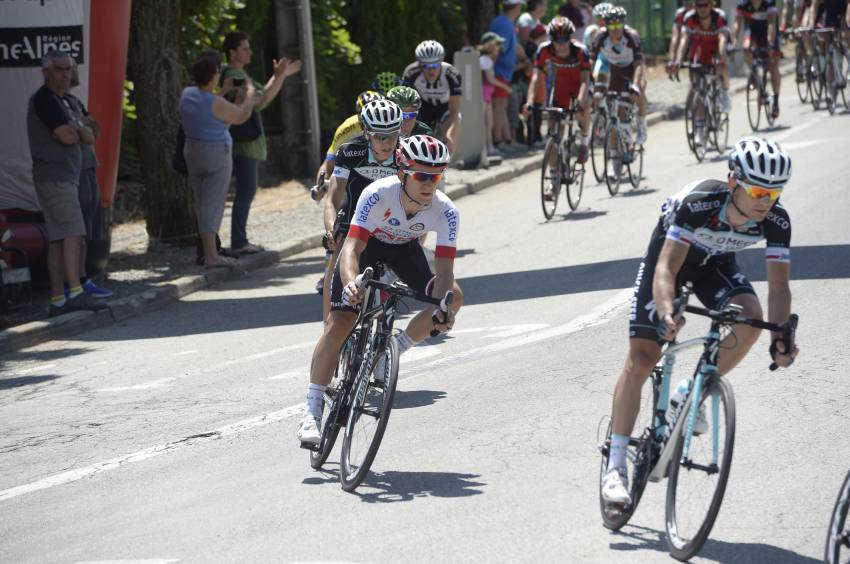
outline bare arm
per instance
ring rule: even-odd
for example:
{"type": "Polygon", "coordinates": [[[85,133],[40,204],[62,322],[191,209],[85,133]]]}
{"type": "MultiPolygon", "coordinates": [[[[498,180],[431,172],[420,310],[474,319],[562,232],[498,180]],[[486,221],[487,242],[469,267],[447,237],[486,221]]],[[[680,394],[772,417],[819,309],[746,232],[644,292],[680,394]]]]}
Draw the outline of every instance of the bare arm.
{"type": "Polygon", "coordinates": [[[446,143],[449,154],[453,154],[455,147],[458,127],[460,122],[459,118],[462,99],[460,95],[450,96],[448,112],[449,111],[448,123],[446,131],[446,143]]]}
{"type": "Polygon", "coordinates": [[[246,87],[246,93],[241,99],[237,98],[237,103],[231,103],[221,96],[217,96],[213,99],[212,110],[213,115],[218,119],[224,122],[232,125],[236,125],[244,123],[250,118],[253,111],[255,96],[253,87],[249,81],[246,87]]]}
{"type": "Polygon", "coordinates": [[[367,243],[357,238],[349,237],[346,238],[339,256],[340,266],[340,274],[341,282],[344,287],[354,280],[359,273],[359,258],[363,251],[366,247],[367,243]]]}
{"type": "Polygon", "coordinates": [[[684,59],[685,53],[687,49],[690,42],[690,36],[686,33],[682,33],[677,51],[675,58],[676,64],[680,65],[684,59]]]}
{"type": "Polygon", "coordinates": [[[326,232],[332,232],[334,224],[336,219],[337,213],[341,206],[346,192],[347,180],[332,175],[329,181],[328,196],[325,201],[323,209],[323,220],[326,232]]]}
{"type": "MultiPolygon", "coordinates": [[[[789,283],[790,277],[790,265],[786,263],[776,262],[771,261],[766,263],[766,267],[768,286],[768,321],[772,323],[780,324],[787,320],[791,310],[792,296],[789,283]]],[[[773,333],[772,338],[778,338],[781,334],[773,333]]]]}
{"type": "Polygon", "coordinates": [[[740,14],[736,14],[732,30],[730,41],[730,45],[734,48],[736,44],[742,24],[743,19],[740,14]]]}
{"type": "Polygon", "coordinates": [[[536,91],[538,82],[541,78],[542,71],[536,67],[533,71],[527,94],[527,99],[526,103],[528,106],[532,106],[534,101],[534,95],[536,91]]]}
{"type": "Polygon", "coordinates": [[[777,28],[777,14],[773,13],[768,15],[768,35],[767,39],[769,47],[773,45],[776,38],[777,28]]]}
{"type": "Polygon", "coordinates": [[[677,293],[676,282],[676,277],[684,262],[689,250],[689,246],[669,239],[665,241],[656,264],[653,282],[653,296],[656,306],[657,317],[659,321],[664,320],[667,326],[668,341],[675,337],[676,331],[676,322],[673,318],[673,302],[677,293]]]}
{"type": "Polygon", "coordinates": [[[65,145],[73,145],[80,142],[80,138],[77,128],[70,124],[64,124],[54,129],[52,133],[55,138],[61,143],[65,145]]]}
{"type": "Polygon", "coordinates": [[[668,60],[675,60],[676,55],[678,51],[678,44],[680,37],[680,31],[678,26],[674,23],[672,26],[671,35],[670,46],[668,54],[668,60]]]}
{"type": "Polygon", "coordinates": [[[303,63],[299,60],[291,61],[286,58],[273,61],[273,73],[267,82],[264,88],[263,94],[254,103],[260,105],[265,105],[271,102],[278,94],[286,78],[300,71],[303,63]]]}

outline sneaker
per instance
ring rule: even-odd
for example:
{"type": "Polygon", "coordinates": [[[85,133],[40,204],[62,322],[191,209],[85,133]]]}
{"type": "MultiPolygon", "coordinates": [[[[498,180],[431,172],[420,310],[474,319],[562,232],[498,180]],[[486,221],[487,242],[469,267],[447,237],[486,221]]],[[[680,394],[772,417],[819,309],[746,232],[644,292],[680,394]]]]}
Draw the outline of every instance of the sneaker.
{"type": "Polygon", "coordinates": [[[772,115],[773,119],[779,118],[778,117],[780,113],[778,101],[778,97],[774,97],[772,107],[772,115]]]}
{"type": "Polygon", "coordinates": [[[110,308],[109,306],[102,302],[97,301],[84,291],[84,292],[76,297],[66,299],[66,303],[67,311],[73,311],[86,310],[97,311],[110,308]]]}
{"type": "Polygon", "coordinates": [[[601,492],[603,500],[608,504],[617,505],[628,505],[632,502],[628,489],[628,476],[625,468],[616,468],[608,471],[603,478],[601,492]]]}
{"type": "Polygon", "coordinates": [[[83,285],[82,283],[82,287],[85,293],[94,298],[98,299],[102,299],[109,298],[113,296],[113,292],[99,286],[95,282],[88,278],[83,285]]]}
{"type": "Polygon", "coordinates": [[[319,421],[312,414],[306,413],[302,419],[297,433],[297,437],[300,443],[314,446],[319,444],[321,436],[319,430],[319,421]]]}
{"type": "Polygon", "coordinates": [[[56,317],[62,315],[71,311],[68,307],[69,302],[66,296],[66,301],[62,306],[58,306],[52,303],[49,304],[48,311],[48,318],[56,317]]]}
{"type": "Polygon", "coordinates": [[[731,98],[728,90],[720,89],[719,100],[721,112],[726,113],[731,112],[731,98]]]}
{"type": "Polygon", "coordinates": [[[578,147],[578,151],[576,159],[578,163],[582,164],[587,162],[588,156],[588,145],[581,143],[578,147]]]}
{"type": "Polygon", "coordinates": [[[550,181],[547,185],[546,191],[545,189],[544,194],[544,201],[550,202],[554,200],[555,192],[553,183],[550,181]]]}
{"type": "Polygon", "coordinates": [[[640,117],[637,122],[637,128],[636,145],[645,145],[647,138],[647,127],[646,120],[640,117]]]}

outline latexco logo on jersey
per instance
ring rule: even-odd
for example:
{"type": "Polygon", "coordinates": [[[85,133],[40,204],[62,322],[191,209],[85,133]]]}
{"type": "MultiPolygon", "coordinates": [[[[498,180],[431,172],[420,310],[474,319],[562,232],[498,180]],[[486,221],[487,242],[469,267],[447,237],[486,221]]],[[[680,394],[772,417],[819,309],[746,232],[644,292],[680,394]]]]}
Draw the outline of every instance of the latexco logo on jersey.
{"type": "Polygon", "coordinates": [[[57,50],[68,53],[79,65],[84,63],[84,56],[83,25],[70,26],[26,28],[6,28],[0,29],[0,68],[27,67],[40,67],[42,58],[48,51],[57,50]]]}

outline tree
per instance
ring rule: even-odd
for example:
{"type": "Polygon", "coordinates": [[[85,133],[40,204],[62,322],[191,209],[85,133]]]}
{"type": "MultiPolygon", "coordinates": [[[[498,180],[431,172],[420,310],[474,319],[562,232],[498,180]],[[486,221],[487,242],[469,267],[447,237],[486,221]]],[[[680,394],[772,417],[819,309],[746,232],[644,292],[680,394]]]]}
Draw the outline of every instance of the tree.
{"type": "Polygon", "coordinates": [[[145,188],[144,203],[147,232],[151,241],[192,242],[197,229],[191,194],[186,182],[170,165],[174,152],[179,121],[178,104],[185,73],[180,61],[180,29],[179,20],[180,0],[157,0],[155,10],[150,2],[133,2],[131,16],[131,31],[129,43],[128,77],[134,84],[134,97],[137,116],[136,125],[137,148],[142,166],[142,175],[145,188]]]}

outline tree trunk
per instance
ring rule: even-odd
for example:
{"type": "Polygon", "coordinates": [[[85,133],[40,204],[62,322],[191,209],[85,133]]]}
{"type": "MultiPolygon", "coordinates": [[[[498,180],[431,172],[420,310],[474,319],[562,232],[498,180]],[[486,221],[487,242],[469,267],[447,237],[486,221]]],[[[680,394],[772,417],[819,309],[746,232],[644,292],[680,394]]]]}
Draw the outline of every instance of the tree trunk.
{"type": "Polygon", "coordinates": [[[464,13],[468,32],[468,38],[471,44],[476,45],[479,41],[481,36],[489,27],[490,22],[498,15],[496,0],[467,0],[463,2],[464,13]]]}
{"type": "Polygon", "coordinates": [[[138,117],[136,121],[138,146],[145,188],[144,203],[147,232],[151,242],[193,243],[197,227],[190,191],[184,178],[174,171],[171,166],[179,123],[178,106],[184,74],[179,55],[179,41],[180,33],[178,19],[180,0],[157,0],[155,8],[152,2],[138,1],[132,3],[131,30],[129,44],[128,77],[134,84],[135,103],[138,117]]]}

